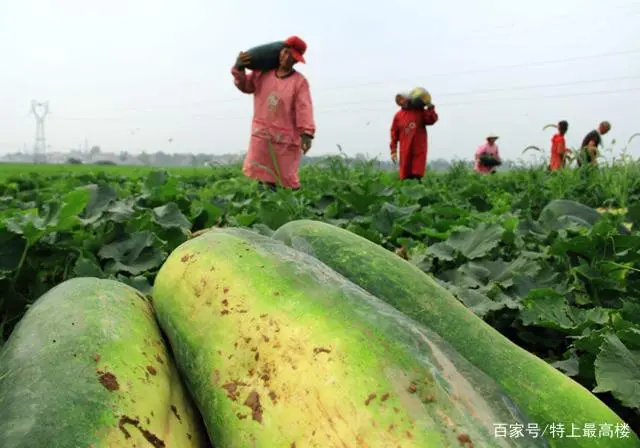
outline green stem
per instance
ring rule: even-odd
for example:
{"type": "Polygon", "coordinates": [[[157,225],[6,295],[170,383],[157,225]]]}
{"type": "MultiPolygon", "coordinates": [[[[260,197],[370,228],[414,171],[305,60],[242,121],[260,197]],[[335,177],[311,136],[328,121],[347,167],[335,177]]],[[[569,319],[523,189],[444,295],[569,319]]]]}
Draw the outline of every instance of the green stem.
{"type": "Polygon", "coordinates": [[[612,265],[620,268],[624,270],[630,270],[636,272],[640,272],[640,269],[635,268],[633,267],[627,266],[611,261],[604,261],[604,263],[612,265]]]}
{"type": "Polygon", "coordinates": [[[24,249],[19,262],[16,272],[12,281],[12,286],[15,286],[21,272],[23,266],[26,260],[27,253],[30,248],[30,246],[27,242],[24,249]]]}

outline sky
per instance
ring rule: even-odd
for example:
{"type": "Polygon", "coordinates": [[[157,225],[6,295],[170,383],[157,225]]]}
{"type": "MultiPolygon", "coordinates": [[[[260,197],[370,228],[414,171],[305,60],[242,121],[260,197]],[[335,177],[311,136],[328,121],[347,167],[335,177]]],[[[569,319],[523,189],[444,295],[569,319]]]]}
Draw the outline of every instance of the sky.
{"type": "MultiPolygon", "coordinates": [[[[469,159],[488,134],[496,133],[503,158],[518,159],[526,146],[536,145],[548,151],[553,130],[542,128],[561,119],[569,120],[568,145],[575,146],[602,120],[610,120],[613,128],[604,140],[608,147],[615,138],[614,155],[618,155],[631,135],[640,131],[640,0],[613,0],[607,6],[594,0],[539,0],[535,2],[451,0],[402,0],[371,2],[270,0],[180,0],[113,0],[106,2],[79,0],[0,0],[0,155],[34,147],[35,119],[30,113],[31,100],[48,101],[50,112],[44,123],[49,151],[65,151],[85,145],[99,145],[103,151],[208,153],[213,154],[240,153],[247,149],[252,111],[252,98],[235,89],[230,70],[239,51],[297,34],[307,42],[306,64],[298,66],[310,83],[318,132],[310,155],[336,154],[339,144],[347,155],[363,153],[370,157],[389,158],[389,128],[396,109],[395,94],[419,86],[429,89],[441,120],[429,129],[429,159],[469,159]]],[[[628,144],[627,152],[640,158],[640,137],[628,144]]]]}

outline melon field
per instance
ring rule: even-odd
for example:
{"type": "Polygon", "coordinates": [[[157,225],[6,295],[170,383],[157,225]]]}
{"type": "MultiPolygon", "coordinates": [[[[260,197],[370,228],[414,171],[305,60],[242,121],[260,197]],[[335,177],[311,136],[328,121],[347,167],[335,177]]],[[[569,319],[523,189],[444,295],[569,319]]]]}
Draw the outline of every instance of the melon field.
{"type": "MultiPolygon", "coordinates": [[[[640,162],[628,161],[595,169],[572,169],[551,173],[542,168],[524,167],[481,177],[462,164],[442,173],[429,173],[422,183],[397,181],[397,174],[380,170],[374,161],[348,163],[340,157],[328,157],[324,162],[303,167],[301,191],[266,191],[242,176],[240,166],[205,168],[166,168],[68,165],[0,165],[0,352],[33,302],[57,285],[74,278],[87,277],[117,280],[150,297],[161,268],[166,264],[158,294],[160,323],[174,349],[189,350],[178,316],[182,313],[199,322],[194,312],[182,310],[172,295],[190,278],[177,257],[190,258],[186,248],[241,247],[245,240],[259,247],[268,246],[256,237],[230,233],[205,239],[205,229],[241,227],[270,238],[283,225],[298,220],[322,221],[367,239],[430,276],[463,305],[513,343],[540,358],[587,389],[614,411],[636,434],[640,434],[640,162]]],[[[354,282],[371,292],[364,284],[368,271],[378,276],[383,257],[372,249],[359,255],[354,282]]],[[[272,280],[248,257],[235,268],[247,276],[284,284],[291,273],[282,269],[282,280],[272,280]]],[[[625,428],[611,427],[611,432],[589,440],[602,446],[624,446],[625,428]]],[[[411,280],[406,281],[407,300],[391,304],[428,327],[439,325],[427,316],[411,315],[411,280]]],[[[185,381],[199,406],[198,394],[204,386],[190,376],[185,381]]],[[[506,374],[518,362],[504,351],[504,366],[490,366],[506,374]]],[[[354,269],[321,260],[346,277],[354,269]]],[[[539,387],[540,400],[553,400],[551,383],[548,392],[539,387]]],[[[12,367],[0,361],[0,382],[12,367]]],[[[596,436],[607,421],[593,421],[596,436]]],[[[455,343],[457,330],[442,337],[455,343]]],[[[199,371],[201,360],[189,365],[192,372],[199,371]]],[[[206,421],[211,410],[199,407],[206,421]]],[[[458,435],[460,446],[467,446],[465,436],[458,435]]],[[[493,349],[482,345],[477,352],[493,349]]],[[[257,264],[272,263],[266,258],[257,264]]],[[[179,367],[182,355],[176,352],[179,367]]]]}

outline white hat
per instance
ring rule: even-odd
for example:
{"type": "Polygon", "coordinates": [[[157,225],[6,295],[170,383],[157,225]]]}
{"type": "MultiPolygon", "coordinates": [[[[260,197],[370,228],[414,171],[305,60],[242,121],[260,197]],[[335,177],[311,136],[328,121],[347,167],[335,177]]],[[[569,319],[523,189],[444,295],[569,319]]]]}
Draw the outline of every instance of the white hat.
{"type": "Polygon", "coordinates": [[[487,137],[485,138],[489,139],[492,138],[497,139],[500,137],[495,133],[489,133],[487,137]]]}

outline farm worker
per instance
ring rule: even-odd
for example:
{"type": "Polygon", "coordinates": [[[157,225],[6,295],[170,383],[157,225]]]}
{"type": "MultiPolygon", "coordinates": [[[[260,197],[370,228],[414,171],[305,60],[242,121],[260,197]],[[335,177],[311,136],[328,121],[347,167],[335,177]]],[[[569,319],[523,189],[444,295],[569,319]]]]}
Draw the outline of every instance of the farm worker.
{"type": "Polygon", "coordinates": [[[551,155],[549,169],[551,171],[557,170],[565,167],[566,160],[565,157],[571,151],[566,148],[565,136],[568,130],[568,122],[563,120],[557,124],[558,132],[552,137],[551,144],[551,155]]]}
{"type": "Polygon", "coordinates": [[[474,170],[479,173],[486,174],[492,174],[496,172],[496,167],[494,166],[490,167],[486,166],[481,162],[480,158],[483,156],[489,156],[501,162],[498,145],[496,143],[498,136],[493,133],[486,137],[486,142],[478,147],[475,153],[475,163],[474,170]]]}
{"type": "Polygon", "coordinates": [[[402,107],[394,116],[391,127],[391,140],[390,147],[392,160],[395,165],[398,161],[397,147],[399,142],[400,150],[399,176],[401,180],[410,179],[416,179],[421,180],[425,173],[428,149],[428,137],[426,127],[435,124],[438,120],[438,115],[433,104],[426,104],[424,109],[407,109],[408,99],[400,95],[396,95],[396,103],[402,107]]]}
{"type": "Polygon", "coordinates": [[[598,148],[602,143],[602,136],[609,132],[611,126],[608,121],[602,121],[597,128],[588,133],[584,138],[582,142],[578,159],[577,157],[578,166],[581,166],[585,161],[588,165],[595,166],[597,163],[598,148]]]}
{"type": "Polygon", "coordinates": [[[285,42],[285,46],[280,53],[280,64],[277,69],[268,71],[252,71],[249,75],[244,70],[250,62],[250,56],[245,52],[240,53],[234,66],[231,71],[236,86],[241,92],[254,95],[254,109],[249,149],[243,164],[243,174],[275,189],[278,182],[285,188],[299,189],[300,185],[298,173],[301,156],[309,151],[316,130],[309,84],[305,76],[293,69],[296,63],[305,63],[306,42],[296,36],[291,36],[285,42]],[[277,167],[273,164],[276,159],[277,167]]]}

